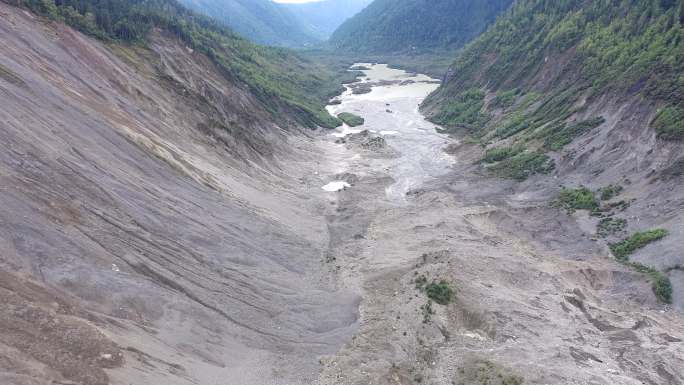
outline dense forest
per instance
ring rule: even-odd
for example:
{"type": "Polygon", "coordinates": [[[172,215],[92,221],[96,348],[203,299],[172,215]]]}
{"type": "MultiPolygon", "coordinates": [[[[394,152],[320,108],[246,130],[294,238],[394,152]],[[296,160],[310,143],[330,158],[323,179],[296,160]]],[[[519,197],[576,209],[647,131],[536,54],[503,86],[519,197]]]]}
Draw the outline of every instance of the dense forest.
{"type": "Polygon", "coordinates": [[[284,49],[258,46],[238,36],[231,30],[218,22],[189,10],[172,0],[8,0],[12,4],[24,6],[41,15],[64,22],[85,33],[103,40],[123,42],[129,44],[144,44],[147,36],[152,28],[159,28],[173,34],[195,49],[205,54],[229,77],[245,85],[276,115],[287,110],[301,123],[310,126],[334,127],[342,123],[338,119],[329,115],[324,108],[327,100],[339,91],[339,77],[344,75],[331,72],[284,49]]]}
{"type": "Polygon", "coordinates": [[[191,9],[209,16],[225,24],[241,35],[259,44],[293,47],[301,47],[310,46],[320,42],[309,25],[301,21],[298,16],[286,8],[269,0],[180,0],[181,3],[191,9]]]}
{"type": "Polygon", "coordinates": [[[684,138],[681,122],[684,115],[684,33],[684,0],[604,0],[598,1],[576,0],[562,2],[546,0],[525,0],[519,2],[480,37],[467,47],[452,65],[446,84],[426,101],[425,109],[430,111],[435,122],[453,128],[462,127],[481,138],[505,138],[518,134],[526,139],[547,138],[551,135],[566,137],[562,143],[585,131],[588,125],[569,129],[564,122],[580,108],[576,102],[583,98],[587,100],[608,94],[628,96],[639,94],[662,107],[653,125],[665,139],[684,138]],[[488,125],[496,109],[505,110],[504,124],[488,125]],[[484,109],[486,92],[496,93],[496,98],[484,109]],[[555,72],[544,66],[549,61],[554,62],[555,72]]]}
{"type": "Polygon", "coordinates": [[[322,40],[327,40],[334,31],[345,21],[359,12],[371,3],[373,0],[323,0],[319,1],[304,3],[281,3],[279,6],[291,12],[294,16],[298,18],[307,31],[309,31],[322,40]]]}
{"type": "Polygon", "coordinates": [[[330,38],[331,47],[357,52],[387,53],[394,52],[413,52],[431,48],[460,48],[485,30],[487,26],[495,20],[496,16],[511,5],[512,0],[498,0],[488,1],[466,0],[376,0],[361,12],[341,25],[330,38]]]}

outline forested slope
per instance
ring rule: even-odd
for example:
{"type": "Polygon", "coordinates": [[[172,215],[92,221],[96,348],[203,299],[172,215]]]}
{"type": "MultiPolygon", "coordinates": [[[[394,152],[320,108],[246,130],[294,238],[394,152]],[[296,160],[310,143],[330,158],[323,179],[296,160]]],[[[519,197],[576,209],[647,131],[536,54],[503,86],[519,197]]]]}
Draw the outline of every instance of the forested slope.
{"type": "Polygon", "coordinates": [[[287,9],[269,0],[181,0],[180,2],[186,6],[224,23],[243,36],[260,44],[293,47],[300,47],[309,46],[319,42],[320,37],[316,36],[314,32],[309,25],[302,23],[298,17],[287,9]]]}
{"type": "Polygon", "coordinates": [[[372,2],[372,0],[323,0],[314,2],[302,3],[281,3],[279,6],[289,11],[300,20],[303,25],[316,36],[323,40],[328,39],[333,32],[345,21],[359,12],[372,2]]]}
{"type": "Polygon", "coordinates": [[[681,189],[684,163],[684,0],[639,0],[573,1],[520,0],[482,35],[460,53],[446,75],[443,85],[424,102],[422,108],[430,119],[456,135],[469,137],[468,142],[480,144],[484,149],[481,159],[474,167],[485,174],[522,181],[521,189],[541,189],[540,184],[562,186],[555,203],[569,211],[588,211],[592,217],[583,224],[595,225],[597,239],[605,238],[610,249],[618,260],[651,277],[656,295],[665,302],[674,301],[684,306],[684,275],[681,268],[684,262],[681,256],[684,194],[681,189]],[[627,253],[621,252],[624,245],[635,246],[627,253]]]}
{"type": "Polygon", "coordinates": [[[376,0],[358,14],[348,20],[337,29],[330,38],[330,43],[333,48],[356,52],[375,53],[404,53],[424,50],[429,48],[452,49],[459,48],[480,34],[504,10],[511,4],[511,0],[476,1],[470,0],[376,0]]]}

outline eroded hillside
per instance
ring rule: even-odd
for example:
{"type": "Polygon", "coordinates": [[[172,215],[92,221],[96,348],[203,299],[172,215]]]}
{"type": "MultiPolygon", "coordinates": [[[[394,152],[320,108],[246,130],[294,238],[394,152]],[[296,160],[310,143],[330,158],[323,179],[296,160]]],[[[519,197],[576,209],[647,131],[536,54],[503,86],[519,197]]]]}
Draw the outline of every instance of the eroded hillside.
{"type": "Polygon", "coordinates": [[[536,0],[520,2],[458,56],[445,78],[445,84],[424,103],[423,110],[452,133],[469,136],[485,148],[475,168],[489,175],[518,180],[532,179],[519,186],[520,191],[539,189],[538,184],[544,183],[549,194],[548,203],[557,205],[577,217],[578,223],[601,244],[609,246],[619,260],[650,276],[656,294],[665,302],[674,301],[680,309],[684,306],[684,274],[681,269],[684,213],[684,196],[681,191],[683,152],[681,119],[684,109],[682,74],[684,60],[683,29],[684,3],[680,1],[597,2],[575,1],[561,3],[536,0]],[[662,232],[665,236],[639,240],[640,232],[662,232]],[[668,295],[669,288],[664,276],[669,277],[675,295],[668,295]],[[625,243],[629,243],[630,253],[617,252],[625,243]]]}
{"type": "Polygon", "coordinates": [[[263,103],[243,83],[227,78],[211,60],[162,30],[152,29],[147,45],[104,43],[15,7],[0,3],[0,85],[2,137],[0,214],[3,274],[0,339],[3,383],[30,384],[55,382],[92,384],[119,383],[216,383],[230,378],[231,383],[264,384],[274,378],[313,378],[318,354],[332,351],[354,329],[357,297],[333,290],[318,272],[317,265],[328,244],[324,221],[301,189],[297,176],[313,169],[317,151],[291,135],[301,131],[293,126],[284,132],[263,103]]]}

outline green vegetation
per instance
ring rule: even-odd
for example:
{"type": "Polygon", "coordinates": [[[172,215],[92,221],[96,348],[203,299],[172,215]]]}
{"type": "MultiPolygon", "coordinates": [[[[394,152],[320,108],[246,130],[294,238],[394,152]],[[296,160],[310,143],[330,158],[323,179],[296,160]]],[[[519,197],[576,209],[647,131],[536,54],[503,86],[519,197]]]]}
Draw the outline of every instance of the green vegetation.
{"type": "Polygon", "coordinates": [[[668,230],[660,229],[655,229],[644,232],[639,232],[634,234],[630,237],[620,242],[616,243],[610,244],[610,249],[615,257],[620,261],[626,262],[631,254],[635,251],[663,238],[669,234],[668,230]]]}
{"type": "Polygon", "coordinates": [[[364,118],[354,114],[346,112],[344,112],[337,115],[338,118],[351,127],[355,127],[358,126],[363,125],[365,121],[364,118]]]}
{"type": "Polygon", "coordinates": [[[341,25],[331,36],[330,45],[336,49],[367,53],[420,52],[425,49],[458,49],[477,36],[503,11],[511,4],[512,0],[492,0],[485,2],[478,0],[433,0],[429,2],[422,0],[375,0],[367,7],[341,25]]]}
{"type": "Polygon", "coordinates": [[[491,105],[492,108],[501,108],[505,109],[509,107],[513,106],[520,93],[520,90],[516,88],[511,90],[497,92],[495,98],[492,100],[491,105]]]}
{"type": "Polygon", "coordinates": [[[604,238],[611,235],[621,232],[626,228],[627,224],[627,220],[619,218],[602,218],[597,225],[597,235],[604,238]]]}
{"type": "Polygon", "coordinates": [[[322,40],[327,40],[330,36],[343,22],[356,14],[368,5],[373,0],[318,0],[320,1],[278,3],[279,6],[286,9],[292,13],[316,36],[322,40]]]}
{"type": "Polygon", "coordinates": [[[519,0],[475,41],[466,46],[456,58],[443,85],[425,100],[423,107],[431,120],[449,129],[464,123],[457,115],[462,111],[473,111],[460,107],[474,89],[495,93],[496,97],[486,108],[476,109],[478,115],[467,114],[466,124],[478,123],[470,133],[491,139],[517,136],[517,142],[540,140],[547,151],[558,151],[578,137],[604,122],[599,116],[579,123],[571,121],[600,97],[608,94],[629,97],[639,95],[648,101],[665,105],[652,124],[663,139],[682,139],[684,91],[684,6],[684,0],[610,0],[589,2],[585,0],[519,0]],[[545,89],[533,103],[524,105],[518,101],[539,88],[545,89]],[[473,116],[495,116],[496,119],[472,119],[473,116]],[[502,109],[504,115],[492,114],[492,109],[502,109]],[[518,90],[519,96],[515,97],[512,90],[518,90]]]}
{"type": "Polygon", "coordinates": [[[535,174],[546,174],[551,172],[555,167],[555,163],[545,154],[538,152],[533,152],[525,151],[517,154],[488,167],[493,174],[500,177],[522,181],[535,174]]]}
{"type": "Polygon", "coordinates": [[[659,137],[668,140],[680,140],[684,139],[684,108],[669,106],[659,110],[651,125],[656,131],[659,137]]]}
{"type": "Polygon", "coordinates": [[[548,149],[555,151],[561,150],[565,146],[571,143],[576,138],[590,130],[599,126],[605,122],[604,117],[598,117],[583,121],[569,124],[562,123],[556,126],[555,129],[546,136],[544,145],[548,149]]]}
{"type": "Polygon", "coordinates": [[[424,274],[415,279],[415,287],[426,294],[429,299],[441,305],[446,305],[450,303],[455,295],[455,291],[449,285],[446,280],[428,282],[427,278],[424,274]]]}
{"type": "Polygon", "coordinates": [[[186,7],[213,18],[225,24],[241,35],[259,44],[293,47],[304,47],[320,42],[319,38],[315,36],[313,32],[299,20],[298,16],[282,6],[269,0],[178,0],[186,7]]]}
{"type": "Polygon", "coordinates": [[[604,201],[610,200],[615,197],[619,195],[623,190],[623,187],[620,185],[614,185],[612,184],[607,186],[600,189],[599,190],[600,195],[600,199],[604,201]]]}
{"type": "Polygon", "coordinates": [[[454,295],[454,291],[445,280],[442,280],[438,283],[433,281],[425,286],[425,292],[428,297],[435,302],[442,305],[448,305],[452,300],[454,295]]]}
{"type": "Polygon", "coordinates": [[[671,282],[665,274],[655,269],[655,268],[634,262],[627,262],[628,265],[640,273],[646,274],[652,285],[653,292],[658,300],[664,303],[672,303],[672,287],[671,282]]]}
{"type": "Polygon", "coordinates": [[[556,204],[569,212],[573,212],[576,210],[596,210],[599,206],[594,194],[592,191],[585,187],[581,187],[576,189],[566,188],[562,189],[557,199],[556,204]]]}
{"type": "Polygon", "coordinates": [[[521,376],[514,374],[509,370],[488,360],[480,360],[478,359],[463,366],[458,369],[458,382],[454,381],[454,385],[520,385],[524,384],[524,380],[521,376]]]}
{"type": "Polygon", "coordinates": [[[484,156],[480,161],[482,163],[493,163],[501,161],[512,157],[524,151],[524,148],[520,146],[513,147],[499,147],[487,150],[484,156]]]}
{"type": "Polygon", "coordinates": [[[651,283],[654,294],[659,301],[666,303],[672,303],[672,286],[668,277],[663,273],[652,267],[644,265],[640,263],[629,261],[629,256],[635,251],[651,243],[661,239],[669,234],[665,229],[655,229],[648,231],[635,233],[630,237],[618,243],[610,244],[610,248],[617,260],[632,268],[638,272],[646,275],[651,283]]]}
{"type": "Polygon", "coordinates": [[[483,114],[484,101],[485,95],[479,88],[471,88],[445,103],[439,114],[433,116],[433,121],[438,124],[449,127],[459,127],[464,128],[470,132],[475,132],[483,127],[483,126],[489,119],[488,115],[483,114]]]}
{"type": "Polygon", "coordinates": [[[267,106],[275,116],[293,116],[296,121],[309,127],[321,126],[331,128],[338,126],[342,122],[328,114],[324,107],[327,101],[340,91],[339,80],[342,74],[331,72],[285,49],[257,46],[235,35],[231,30],[212,20],[188,10],[173,0],[61,0],[57,2],[50,0],[13,0],[16,4],[25,6],[36,13],[58,21],[62,21],[83,32],[103,40],[127,43],[145,44],[147,36],[153,28],[159,28],[178,38],[213,61],[226,77],[246,87],[267,106]]]}

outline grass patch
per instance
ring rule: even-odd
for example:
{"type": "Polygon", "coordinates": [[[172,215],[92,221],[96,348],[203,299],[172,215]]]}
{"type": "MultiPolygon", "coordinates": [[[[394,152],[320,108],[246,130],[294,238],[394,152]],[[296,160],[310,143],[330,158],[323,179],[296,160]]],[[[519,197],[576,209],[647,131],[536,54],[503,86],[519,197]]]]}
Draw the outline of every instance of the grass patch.
{"type": "Polygon", "coordinates": [[[667,106],[669,107],[662,108],[651,123],[651,127],[655,129],[658,136],[663,139],[668,140],[680,140],[684,139],[684,108],[672,106],[667,106]]]}
{"type": "Polygon", "coordinates": [[[672,287],[671,282],[665,274],[652,267],[635,262],[627,262],[627,265],[639,272],[647,275],[652,285],[653,292],[658,300],[664,303],[672,303],[672,287]]]}
{"type": "Polygon", "coordinates": [[[494,108],[500,108],[505,109],[510,107],[514,104],[517,99],[519,94],[520,94],[520,90],[516,88],[511,90],[497,92],[495,97],[492,101],[490,106],[494,108]]]}
{"type": "Polygon", "coordinates": [[[478,88],[472,88],[447,101],[440,110],[441,111],[430,119],[435,123],[449,128],[462,127],[471,132],[475,132],[481,129],[489,119],[490,117],[483,112],[485,93],[478,88]]]}
{"type": "Polygon", "coordinates": [[[619,218],[602,218],[597,225],[597,235],[604,238],[611,235],[618,233],[622,231],[626,228],[627,224],[627,220],[619,218]]]}
{"type": "Polygon", "coordinates": [[[663,238],[670,233],[664,229],[655,229],[644,232],[638,232],[620,242],[614,243],[609,245],[611,251],[619,261],[626,262],[629,256],[635,251],[663,238]]]}
{"type": "Polygon", "coordinates": [[[529,152],[525,151],[505,159],[487,168],[494,174],[499,177],[522,181],[535,174],[547,174],[554,170],[556,164],[548,156],[540,152],[529,152]]]}
{"type": "Polygon", "coordinates": [[[595,117],[595,118],[573,123],[568,125],[564,123],[554,126],[550,131],[544,142],[545,149],[546,148],[553,151],[557,151],[569,144],[576,138],[590,130],[599,126],[605,122],[604,117],[595,117]]]}
{"type": "Polygon", "coordinates": [[[494,132],[495,137],[503,139],[508,138],[531,127],[532,125],[532,121],[528,116],[521,112],[516,113],[494,132]]]}
{"type": "Polygon", "coordinates": [[[337,115],[338,118],[351,127],[355,127],[358,126],[363,125],[365,121],[364,118],[354,114],[346,112],[344,112],[337,115]]]}
{"type": "Polygon", "coordinates": [[[623,191],[623,187],[619,185],[614,185],[612,184],[607,186],[600,189],[599,188],[600,199],[603,201],[611,200],[613,198],[617,196],[623,191]]]}
{"type": "Polygon", "coordinates": [[[484,157],[479,161],[482,163],[495,163],[509,158],[518,154],[524,150],[524,148],[520,146],[514,147],[499,147],[490,149],[486,151],[484,157]]]}
{"type": "Polygon", "coordinates": [[[593,192],[586,187],[582,187],[575,189],[564,187],[559,194],[555,204],[571,213],[577,210],[588,210],[592,211],[598,209],[599,205],[593,192]]]}
{"type": "Polygon", "coordinates": [[[488,360],[484,360],[478,359],[463,366],[458,369],[458,381],[452,382],[456,385],[520,385],[524,384],[524,378],[513,373],[509,370],[488,360]]]}

